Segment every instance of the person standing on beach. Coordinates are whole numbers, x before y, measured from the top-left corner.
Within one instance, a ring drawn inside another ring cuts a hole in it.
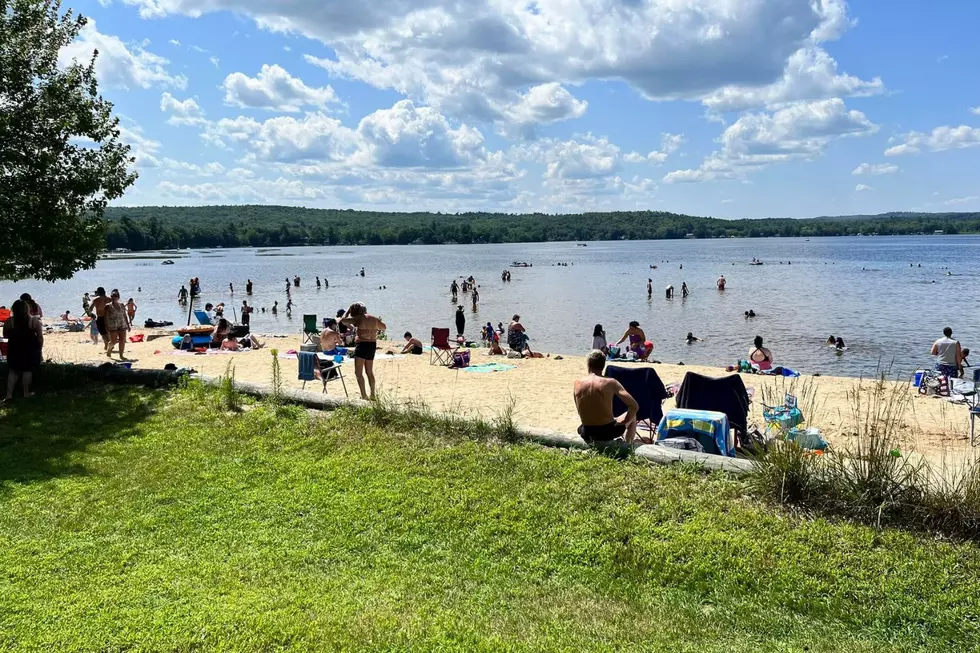
[[[88,292],[85,292],[82,299],[82,303],[83,313],[86,315],[90,315],[91,298]]]
[[[375,401],[375,379],[373,371],[373,366],[377,348],[377,340],[378,332],[386,329],[387,325],[378,318],[367,313],[366,306],[359,302],[351,305],[340,322],[346,324],[356,329],[355,349],[353,357],[355,362],[355,374],[363,400]],[[366,375],[370,389],[370,397],[366,392],[364,376]]]
[[[127,318],[126,307],[120,301],[120,295],[118,290],[114,289],[111,294],[111,301],[105,307],[105,323],[109,338],[106,348],[106,356],[111,357],[113,348],[118,342],[119,355],[121,360],[125,360],[124,354],[127,334],[131,327]]]
[[[455,322],[458,336],[464,336],[466,318],[465,317],[464,310],[462,305],[458,305],[457,310],[455,316]]]
[[[594,350],[586,357],[588,376],[575,381],[573,391],[574,400],[581,423],[577,433],[589,444],[605,444],[624,436],[626,443],[631,445],[636,436],[638,403],[617,380],[602,376],[606,361],[606,356],[602,351]],[[627,412],[617,417],[613,416],[613,399],[618,397],[627,406]]]
[[[943,329],[943,337],[934,342],[931,351],[931,355],[936,356],[937,361],[936,368],[944,376],[953,378],[957,377],[963,358],[962,348],[960,343],[952,338],[953,331],[949,326]]]
[[[109,339],[109,334],[106,325],[105,317],[106,307],[110,300],[106,296],[106,290],[102,287],[98,287],[95,292],[96,297],[92,300],[91,309],[95,315],[95,319],[97,330],[102,338],[105,347],[108,347]]]
[[[24,300],[16,300],[11,307],[11,317],[3,324],[2,335],[8,341],[7,358],[8,367],[7,388],[5,402],[11,401],[18,378],[21,382],[23,395],[26,399],[32,396],[31,387],[34,372],[41,364],[44,335],[41,319],[29,315],[29,305]]]

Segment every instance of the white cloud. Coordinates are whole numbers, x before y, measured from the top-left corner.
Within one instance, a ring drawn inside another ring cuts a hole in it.
[[[718,179],[743,178],[746,174],[775,163],[812,159],[822,154],[831,140],[840,137],[873,134],[879,129],[862,112],[847,109],[842,100],[836,99],[797,103],[771,113],[752,113],[744,115],[726,129],[721,136],[722,148],[707,157],[699,168],[673,171],[664,177],[667,183],[696,182]]]
[[[155,155],[161,147],[161,143],[144,135],[141,127],[134,124],[128,127],[124,125],[119,125],[120,140],[131,147],[131,156],[135,159],[137,167],[144,168],[154,168],[159,166],[160,162]]]
[[[220,175],[224,174],[225,170],[224,166],[217,162],[213,162],[202,165],[180,161],[165,157],[162,161],[162,165],[165,169],[182,173],[208,177],[216,175]]]
[[[171,39],[167,42],[172,45],[176,47],[180,47],[181,46],[181,42],[179,40],[175,39]]]
[[[356,134],[337,120],[322,113],[308,113],[302,118],[279,116],[262,122],[243,116],[231,119],[225,118],[208,125],[202,135],[207,143],[219,145],[234,145],[247,150],[254,159],[277,162],[287,162],[331,160],[340,160],[354,153],[358,144]]]
[[[852,175],[858,176],[865,175],[872,175],[876,176],[896,173],[900,170],[898,166],[890,164],[874,164],[862,163],[852,171]]]
[[[647,160],[656,163],[661,163],[665,162],[669,155],[677,151],[684,140],[683,134],[662,133],[661,148],[659,151],[653,151],[647,154]]]
[[[965,197],[955,198],[945,201],[945,205],[952,205],[950,206],[975,203],[980,201],[980,196],[967,196]]]
[[[635,151],[632,151],[623,156],[623,160],[628,163],[642,163],[647,161],[647,157]]]
[[[508,117],[519,125],[536,124],[546,124],[580,117],[585,114],[588,103],[577,99],[567,90],[558,83],[554,82],[535,86],[529,89],[516,104],[509,108]]]
[[[457,118],[499,121],[529,90],[544,84],[568,85],[599,79],[623,80],[649,98],[701,98],[725,87],[758,89],[780,81],[793,54],[838,37],[850,24],[845,0],[741,0],[736,7],[732,0],[644,0],[473,0],[465,3],[454,0],[380,0],[370,3],[352,3],[345,0],[301,0],[279,4],[264,0],[124,0],[139,7],[144,17],[181,13],[192,15],[225,10],[250,16],[265,30],[299,34],[322,41],[333,50],[333,58],[314,60],[335,75],[361,80],[380,88],[393,89]]]
[[[974,107],[970,108],[970,112],[974,114],[975,115],[980,115],[980,106],[976,106],[978,107]]]
[[[804,100],[816,100],[834,97],[866,96],[882,93],[886,90],[881,79],[877,77],[870,81],[865,81],[853,76],[837,73],[837,62],[819,47],[807,47],[799,50],[789,58],[781,79],[774,83],[763,86],[726,86],[708,95],[703,102],[710,110],[720,112],[736,111],[763,106],[774,108],[789,102]]]
[[[735,200],[728,198],[730,199],[725,199],[721,200],[721,204],[730,204],[734,203]]]
[[[99,54],[96,63],[97,76],[100,82],[109,87],[125,89],[141,88],[145,89],[154,86],[169,86],[181,89],[186,87],[187,79],[182,75],[171,75],[167,70],[168,60],[146,50],[140,45],[132,45],[128,47],[118,37],[104,34],[98,31],[95,20],[89,19],[88,23],[83,27],[75,41],[63,48],[59,53],[59,62],[64,66],[75,60],[84,65],[88,63],[96,49]]]
[[[277,65],[263,65],[256,78],[251,78],[240,72],[229,74],[222,85],[225,92],[224,100],[227,105],[243,108],[256,108],[287,112],[298,112],[305,106],[321,108],[333,103],[338,103],[339,99],[330,85],[317,88],[306,85],[301,79],[293,77],[284,69]]]
[[[960,149],[980,146],[980,129],[963,125],[957,127],[943,126],[937,127],[929,134],[913,131],[903,135],[904,142],[889,148],[884,152],[885,156],[895,156],[909,154],[919,154],[923,149],[935,152],[953,149]]]
[[[484,156],[483,137],[479,130],[463,125],[456,129],[451,127],[445,117],[430,107],[416,107],[410,99],[397,102],[391,109],[378,110],[362,119],[356,131],[362,143],[355,160],[390,167],[426,167],[449,168],[467,165]]]
[[[863,184],[858,184],[855,188],[856,193],[857,192],[867,192],[873,190],[873,188],[867,185]]]
[[[550,180],[587,180],[611,176],[619,170],[619,148],[604,137],[598,138],[589,133],[575,139],[569,140],[545,139],[523,147],[513,148],[511,155],[515,158],[528,160],[545,165],[545,179]]]
[[[168,124],[176,126],[185,125],[201,125],[205,123],[204,114],[197,102],[192,97],[182,101],[176,99],[168,92],[164,92],[161,97],[160,108],[162,112],[172,114],[167,120]]]

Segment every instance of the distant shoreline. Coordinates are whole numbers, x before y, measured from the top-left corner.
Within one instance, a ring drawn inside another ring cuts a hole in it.
[[[569,214],[433,213],[397,213],[270,206],[209,206],[205,207],[111,207],[106,210],[106,249],[112,251],[122,248],[137,251],[255,247],[266,248],[312,245],[318,246],[470,244],[627,241],[777,237],[820,237],[870,235],[980,234],[980,213],[892,213],[873,216],[846,216],[835,218],[780,218],[732,220],[650,211]]]

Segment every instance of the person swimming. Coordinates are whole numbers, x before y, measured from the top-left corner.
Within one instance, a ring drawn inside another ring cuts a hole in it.
[[[693,332],[688,332],[686,339],[687,344],[692,344],[696,342],[700,342],[702,340],[701,339],[693,335]]]
[[[846,345],[841,337],[837,337],[835,341],[835,347],[838,351],[842,351],[846,349]]]

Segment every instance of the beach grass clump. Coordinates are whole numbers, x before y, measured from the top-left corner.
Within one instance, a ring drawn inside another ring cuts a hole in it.
[[[236,412],[242,409],[242,398],[235,385],[235,368],[230,360],[226,366],[225,374],[219,378],[219,392],[225,409],[232,412]]]
[[[844,443],[825,454],[806,450],[791,441],[778,440],[771,445],[767,453],[757,458],[747,481],[756,494],[823,513],[854,519],[880,527],[885,525],[932,531],[958,537],[980,538],[980,465],[975,461],[966,461],[955,467],[930,461],[909,448],[913,438],[904,420],[913,396],[907,383],[888,383],[884,372],[872,380],[863,382],[848,393],[852,430],[844,435]]]

